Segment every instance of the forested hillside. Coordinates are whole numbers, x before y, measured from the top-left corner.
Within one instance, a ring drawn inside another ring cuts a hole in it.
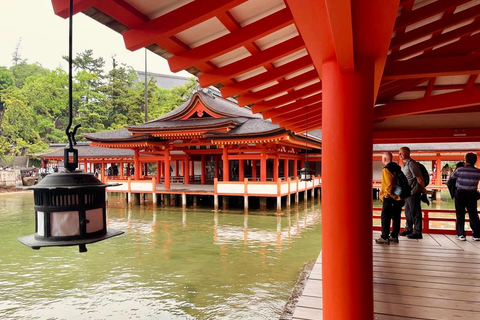
[[[66,142],[65,128],[68,123],[68,72],[61,69],[49,70],[36,63],[29,63],[14,54],[12,66],[0,66],[0,158],[6,162],[15,155],[22,155],[40,152],[46,149],[50,142]],[[105,72],[105,62],[103,58],[96,58],[91,50],[87,50],[77,55],[73,61],[74,70],[73,87],[73,107],[74,125],[81,124],[76,137],[77,141],[82,139],[80,133],[119,129],[126,125],[144,123],[144,92],[145,85],[131,67],[112,61],[113,67],[109,72]],[[186,86],[164,89],[157,87],[152,78],[148,84],[148,119],[152,120],[172,110],[184,102],[197,84],[193,78]]]

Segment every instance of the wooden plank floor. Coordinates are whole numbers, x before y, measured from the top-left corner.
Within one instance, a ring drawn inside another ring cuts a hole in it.
[[[465,242],[456,240],[450,235],[424,234],[424,240],[413,240],[401,237],[399,244],[383,245],[376,244],[373,239],[380,237],[380,232],[374,232],[372,238],[374,258],[373,264],[374,274],[374,319],[383,320],[425,319],[432,320],[470,319],[480,320],[480,242],[472,240],[470,235]],[[322,286],[321,261],[320,256],[313,269],[303,293],[298,302],[293,316],[294,320],[313,320],[322,319]]]

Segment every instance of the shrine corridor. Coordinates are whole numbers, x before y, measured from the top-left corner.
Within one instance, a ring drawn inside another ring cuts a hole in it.
[[[424,234],[424,240],[413,240],[400,237],[400,244],[382,245],[375,244],[373,239],[380,237],[380,232],[373,232],[372,240],[374,253],[373,267],[374,275],[374,308],[376,320],[430,319],[435,320],[468,319],[480,319],[480,306],[478,302],[480,298],[480,242],[472,241],[471,236],[467,236],[467,242],[456,241],[453,235]],[[322,271],[321,258],[319,257],[311,274],[303,293],[298,302],[293,319],[299,320],[312,319],[322,319]]]

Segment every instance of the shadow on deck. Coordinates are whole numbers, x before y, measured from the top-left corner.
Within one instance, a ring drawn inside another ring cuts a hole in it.
[[[424,240],[413,240],[401,237],[399,244],[379,245],[373,242],[374,300],[375,319],[384,320],[424,319],[439,320],[462,319],[480,319],[480,242],[475,241],[469,236],[466,242],[455,240],[453,235],[431,234],[424,234]],[[322,319],[322,266],[320,256],[313,269],[303,293],[298,302],[293,318],[298,320],[315,319]],[[373,239],[380,237],[380,232],[373,232]]]

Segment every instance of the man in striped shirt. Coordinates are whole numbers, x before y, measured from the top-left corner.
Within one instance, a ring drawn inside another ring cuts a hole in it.
[[[480,220],[478,215],[477,206],[478,194],[477,190],[480,179],[480,169],[474,167],[477,161],[477,155],[474,153],[467,153],[465,156],[465,167],[458,168],[451,176],[450,179],[456,179],[456,184],[457,190],[455,194],[455,200],[456,216],[457,220],[456,229],[457,234],[455,238],[462,241],[466,241],[464,223],[465,225],[465,218],[466,210],[468,211],[470,222],[470,226],[473,232],[473,240],[480,241]]]

